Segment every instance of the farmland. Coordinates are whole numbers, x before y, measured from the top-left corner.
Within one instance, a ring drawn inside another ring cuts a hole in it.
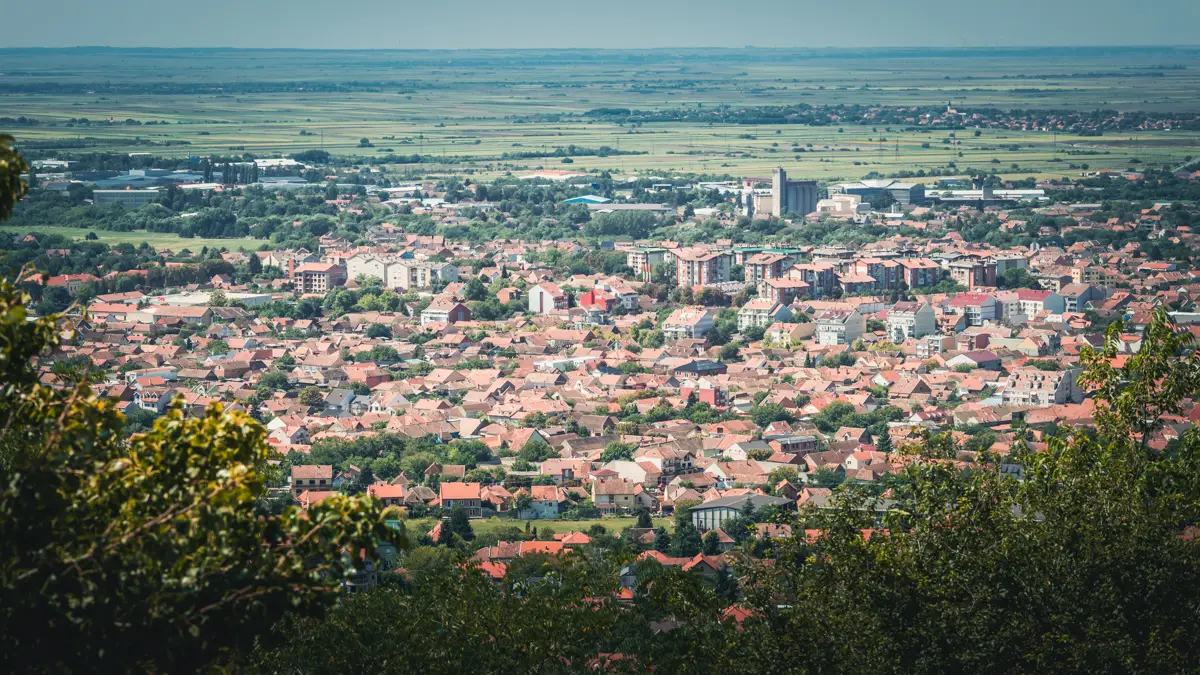
[[[40,51],[0,50],[0,93],[4,118],[35,118],[37,125],[0,124],[0,130],[17,135],[27,155],[36,159],[81,152],[140,152],[178,158],[199,154],[278,156],[316,148],[370,160],[393,155],[422,155],[423,163],[388,166],[392,174],[422,175],[471,172],[492,175],[543,168],[622,174],[764,175],[780,164],[794,174],[829,181],[919,172],[945,175],[980,167],[1014,178],[1076,175],[1084,164],[1093,169],[1176,162],[1199,153],[1200,131],[1178,129],[1104,133],[1100,136],[989,128],[971,131],[881,125],[733,124],[676,121],[628,123],[587,116],[589,110],[617,108],[654,112],[731,110],[771,106],[940,106],[1088,111],[1196,112],[1200,59],[1195,50],[875,50],[866,52],[767,50],[356,52],[80,49]],[[569,146],[616,151],[582,156],[527,158]]]
[[[34,234],[58,235],[81,241],[90,233],[95,233],[97,241],[113,246],[125,243],[138,245],[144,242],[157,250],[168,249],[178,253],[186,249],[194,253],[206,247],[227,249],[233,251],[241,249],[253,250],[259,248],[264,242],[251,238],[204,238],[200,237],[184,238],[174,233],[167,233],[140,231],[121,232],[96,229],[94,230],[69,227],[42,227]],[[29,234],[23,228],[8,226],[0,226],[0,232],[6,235]]]

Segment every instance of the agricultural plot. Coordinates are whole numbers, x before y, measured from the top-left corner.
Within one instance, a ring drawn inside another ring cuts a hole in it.
[[[17,135],[25,152],[47,157],[66,152],[145,152],[170,158],[201,154],[276,156],[314,149],[355,156],[421,155],[435,159],[418,165],[391,165],[390,172],[423,175],[470,171],[491,175],[542,168],[627,174],[762,175],[781,164],[795,174],[828,181],[923,172],[943,175],[968,168],[993,169],[1008,178],[1076,175],[1085,164],[1093,170],[1178,161],[1199,153],[1200,132],[1173,130],[1087,137],[1015,130],[920,132],[897,127],[713,124],[666,122],[621,125],[583,116],[589,109],[622,108],[645,111],[734,109],[786,105],[941,106],[1071,110],[1196,111],[1200,102],[1188,94],[1200,87],[1200,57],[1196,50],[875,50],[870,52],[755,50],[372,52],[99,50],[0,51],[0,118],[35,118],[40,125],[0,124],[0,131]],[[552,151],[571,146],[634,153],[514,160],[513,154]]]

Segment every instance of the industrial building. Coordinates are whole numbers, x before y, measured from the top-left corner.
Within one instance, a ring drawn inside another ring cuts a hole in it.
[[[865,202],[886,193],[891,195],[895,202],[903,206],[912,205],[924,205],[926,201],[925,185],[917,183],[905,183],[893,180],[885,179],[881,180],[867,180],[851,183],[834,184],[829,187],[830,196],[840,194],[859,196]]]
[[[155,189],[145,189],[137,190],[133,189],[101,190],[93,190],[93,204],[97,206],[111,204],[119,204],[126,208],[135,209],[153,202],[159,197],[159,191]]]
[[[786,172],[783,168],[776,168],[770,181],[764,178],[747,178],[743,180],[743,190],[742,203],[747,216],[752,217],[757,213],[768,213],[777,217],[789,214],[803,216],[815,211],[818,199],[817,185],[815,181],[805,180],[800,181],[788,180]],[[753,188],[755,184],[770,182],[771,186],[769,190]]]

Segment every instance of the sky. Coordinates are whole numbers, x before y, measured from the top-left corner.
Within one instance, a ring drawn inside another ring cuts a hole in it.
[[[24,0],[0,0],[0,47],[210,47],[368,49],[758,47],[806,47],[1104,45],[1200,45],[1200,0],[1003,0],[979,3],[956,0],[757,0],[751,3],[720,0],[361,0],[346,2],[319,0],[54,0],[46,4]]]

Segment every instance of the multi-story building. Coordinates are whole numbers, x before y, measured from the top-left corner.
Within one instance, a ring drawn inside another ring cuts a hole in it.
[[[806,282],[796,278],[787,277],[767,279],[758,283],[758,293],[761,298],[785,305],[789,305],[809,292],[811,286]]]
[[[93,191],[93,204],[98,206],[112,204],[118,204],[126,208],[135,209],[154,202],[158,197],[160,193],[158,189],[136,189],[104,190],[98,189]]]
[[[634,247],[627,252],[626,264],[638,279],[644,282],[652,282],[653,270],[657,265],[667,261],[668,249],[655,247]]]
[[[463,303],[440,299],[436,299],[420,314],[421,324],[426,325],[433,323],[444,323],[451,324],[470,320],[470,311]]]
[[[970,290],[980,287],[996,287],[997,266],[996,262],[991,260],[971,258],[952,261],[948,266],[950,276],[956,283]]]
[[[767,279],[774,279],[781,278],[785,275],[786,271],[795,261],[789,256],[781,253],[761,252],[747,258],[744,264],[745,272],[745,282],[753,284],[757,284]]]
[[[899,302],[888,310],[886,323],[888,338],[894,342],[899,343],[911,338],[919,339],[927,335],[935,333],[937,329],[935,313],[932,307],[926,303],[920,302]]]
[[[774,300],[763,298],[756,298],[747,302],[738,312],[738,330],[744,330],[750,327],[761,327],[765,328],[776,322],[788,322],[791,317],[791,312],[788,307]]]
[[[875,288],[882,290],[890,290],[898,287],[902,278],[902,267],[896,260],[875,258],[861,258],[854,261],[849,270],[853,273],[872,277],[875,281]]]
[[[837,265],[827,262],[813,262],[793,265],[788,271],[788,277],[808,283],[813,299],[819,299],[833,293],[837,285]]]
[[[1046,407],[1059,404],[1082,402],[1083,391],[1076,381],[1082,371],[1078,369],[1070,369],[1062,371],[1045,371],[1030,367],[1013,368],[1008,379],[1008,385],[1003,392],[1002,397],[1004,405],[1029,405]]]
[[[459,280],[458,267],[449,263],[434,261],[420,261],[409,258],[385,257],[372,254],[358,254],[346,259],[347,278],[373,277],[379,279],[385,287],[396,289],[428,289],[440,284],[450,283]]]
[[[346,271],[344,267],[330,263],[306,263],[294,269],[293,280],[294,285],[299,292],[316,294],[325,293],[337,286],[344,284],[346,280]]]
[[[818,315],[816,322],[815,342],[820,345],[830,345],[849,344],[861,337],[865,330],[865,318],[854,309],[832,309]]]
[[[549,314],[555,311],[568,309],[570,300],[569,295],[563,291],[555,284],[548,282],[544,282],[530,288],[528,294],[528,311],[539,314]]]
[[[940,265],[932,260],[925,258],[903,258],[896,261],[902,267],[902,283],[908,288],[917,289],[937,285],[942,279],[942,269]]]
[[[677,309],[663,322],[662,330],[666,339],[675,340],[689,338],[703,338],[712,327],[714,316],[713,312],[706,308],[698,306],[690,306]]]
[[[997,321],[999,317],[999,304],[993,295],[980,293],[963,293],[954,298],[948,305],[948,309],[953,313],[965,316],[969,326],[980,326],[987,321]]]
[[[729,281],[732,255],[728,252],[689,248],[670,251],[676,261],[677,285],[683,287],[690,287],[710,285]]]

